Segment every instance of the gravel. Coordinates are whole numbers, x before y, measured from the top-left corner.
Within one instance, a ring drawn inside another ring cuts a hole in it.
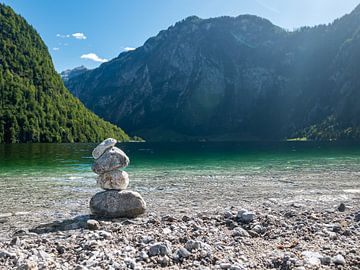
[[[279,203],[268,199],[255,205],[248,204],[245,209],[229,208],[204,212],[189,211],[179,215],[165,215],[149,212],[135,219],[97,219],[92,216],[80,216],[67,220],[61,220],[11,232],[12,237],[0,241],[0,269],[155,269],[159,268],[170,269],[228,269],[232,270],[245,269],[360,269],[360,221],[356,218],[359,214],[358,201],[347,201],[347,206],[344,212],[337,211],[338,205],[332,203],[319,205],[315,202],[303,204]],[[13,214],[13,218],[22,218]]]

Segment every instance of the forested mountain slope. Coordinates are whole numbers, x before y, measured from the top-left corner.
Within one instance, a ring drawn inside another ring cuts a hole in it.
[[[14,13],[10,7],[0,4],[0,143],[31,142],[86,142],[99,141],[107,137],[114,137],[121,141],[129,141],[129,136],[121,129],[103,120],[85,108],[83,104],[66,89],[60,77],[56,72],[46,46],[36,31],[20,16]]]

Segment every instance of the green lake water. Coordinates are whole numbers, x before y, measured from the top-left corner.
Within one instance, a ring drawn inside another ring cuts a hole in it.
[[[325,200],[346,200],[360,195],[360,144],[346,143],[281,142],[275,143],[269,142],[265,143],[240,142],[242,143],[133,143],[117,144],[129,155],[131,162],[126,170],[130,177],[130,188],[139,191],[148,203],[149,211],[176,211],[185,212],[189,209],[204,209],[237,205],[243,202],[253,203],[265,199],[289,201]],[[88,202],[92,195],[101,190],[95,186],[96,176],[91,170],[91,153],[96,144],[17,144],[15,145],[0,145],[0,213],[28,211],[44,216],[59,218],[88,212]]]

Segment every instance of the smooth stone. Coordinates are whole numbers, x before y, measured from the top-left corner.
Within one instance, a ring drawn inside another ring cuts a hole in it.
[[[256,218],[256,214],[253,212],[245,210],[240,210],[237,215],[237,219],[242,222],[245,223],[251,223]]]
[[[13,216],[13,214],[11,213],[0,213],[0,218],[7,218]]]
[[[301,253],[304,258],[304,263],[307,265],[316,266],[320,266],[321,264],[321,260],[323,256],[318,252],[306,251],[305,251]]]
[[[186,248],[182,247],[180,248],[176,251],[176,255],[180,258],[186,258],[190,256],[191,254]]]
[[[221,269],[230,269],[231,268],[231,264],[229,263],[220,263],[220,265],[219,265]]]
[[[346,263],[345,258],[341,255],[339,254],[335,256],[332,259],[333,263],[336,265],[345,265]]]
[[[92,166],[92,169],[95,173],[100,175],[114,170],[128,166],[129,162],[130,162],[128,157],[127,156],[123,151],[116,147],[113,147],[109,149],[105,151],[105,152],[100,158],[96,160]]]
[[[86,225],[87,229],[92,230],[99,230],[101,228],[100,224],[97,220],[89,219],[91,220],[87,220],[87,224]]]
[[[114,218],[126,217],[127,218],[133,218],[139,215],[144,213],[146,208],[146,204],[140,194],[136,192],[128,190],[119,191],[115,190],[110,190],[97,193],[91,198],[90,203],[90,209],[93,214],[98,216]]]
[[[107,172],[98,176],[97,181],[97,185],[103,189],[108,190],[125,190],[128,186],[129,182],[129,178],[127,173],[124,171],[116,170],[112,170],[114,171]]]
[[[240,227],[235,227],[237,228],[234,228],[232,235],[232,236],[237,237],[235,236],[246,237],[250,237],[250,234],[244,229]]]
[[[160,256],[170,255],[171,253],[171,248],[168,244],[164,243],[156,243],[152,245],[151,245],[148,252],[149,256],[153,256],[162,255]]]
[[[111,148],[116,145],[117,141],[117,140],[112,138],[108,138],[102,142],[93,150],[92,155],[94,159],[98,159],[107,149]]]

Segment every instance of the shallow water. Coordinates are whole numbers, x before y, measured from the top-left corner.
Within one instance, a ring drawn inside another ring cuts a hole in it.
[[[259,200],[269,199],[285,201],[334,201],[360,197],[360,144],[339,143],[284,142],[276,143],[127,143],[118,145],[130,156],[131,164],[126,170],[130,177],[130,188],[139,191],[148,203],[149,211],[172,212],[186,212],[190,209],[198,210],[240,205],[244,202],[255,203]],[[91,196],[99,190],[95,187],[96,175],[91,172],[91,152],[96,144],[19,144],[15,145],[0,145],[0,213],[31,212],[40,219],[45,218],[60,218],[88,213],[88,202]]]

